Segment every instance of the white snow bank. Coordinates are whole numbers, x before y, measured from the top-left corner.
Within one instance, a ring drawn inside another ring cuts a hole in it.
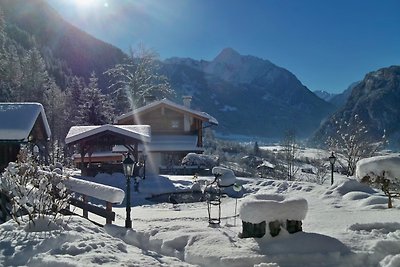
[[[214,167],[212,170],[212,174],[216,176],[218,175],[218,184],[221,186],[229,186],[233,185],[236,181],[236,177],[232,170],[227,168],[221,167]]]
[[[336,193],[342,196],[343,196],[351,192],[356,192],[354,191],[362,192],[370,194],[373,194],[377,192],[369,186],[365,184],[363,184],[358,181],[354,179],[348,178],[350,179],[340,180],[340,182],[334,184],[325,194],[326,195],[330,195],[335,192]]]
[[[260,223],[263,221],[269,222],[277,220],[295,220],[299,221],[304,220],[307,213],[308,207],[307,201],[303,198],[298,198],[294,197],[290,198],[287,198],[281,195],[256,194],[248,197],[240,207],[240,219],[246,222],[249,222],[255,224]]]
[[[400,179],[400,155],[388,155],[386,156],[379,156],[362,159],[357,162],[356,169],[356,178],[361,181],[364,177],[368,176],[372,177],[381,176],[384,174],[384,177],[391,180]]]
[[[0,266],[58,266],[60,267],[101,266],[192,266],[178,259],[161,255],[152,251],[144,251],[134,246],[128,245],[120,239],[114,237],[107,233],[103,228],[99,227],[85,219],[73,215],[67,222],[59,225],[62,230],[53,230],[49,232],[35,232],[25,231],[30,228],[24,223],[20,225],[13,221],[9,221],[0,225]],[[121,227],[121,231],[128,231]],[[41,222],[40,226],[45,226]]]
[[[118,188],[97,183],[83,180],[74,178],[71,177],[65,181],[66,187],[72,191],[89,196],[91,196],[101,200],[104,200],[108,202],[117,204],[121,204],[123,200],[125,195],[124,191]]]

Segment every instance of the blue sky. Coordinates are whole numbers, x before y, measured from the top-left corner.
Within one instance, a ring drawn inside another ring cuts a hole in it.
[[[364,75],[379,68],[400,64],[400,1],[396,0],[47,0],[66,20],[98,38],[113,44],[125,51],[131,46],[135,47],[140,43],[157,51],[162,59],[174,56],[211,60],[225,47],[231,47],[243,55],[252,55],[269,60],[277,65],[285,68],[292,72],[311,90],[324,90],[332,92],[342,92],[353,82],[363,79]]]

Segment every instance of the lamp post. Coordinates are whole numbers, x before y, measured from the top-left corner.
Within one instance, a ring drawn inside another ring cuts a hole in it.
[[[125,226],[126,228],[130,228],[132,227],[131,214],[130,191],[131,191],[130,184],[130,180],[132,176],[133,175],[135,162],[130,158],[130,154],[128,153],[126,158],[122,162],[124,174],[125,175],[127,180],[126,183],[126,215]]]
[[[144,167],[143,172],[143,179],[147,178],[146,177],[146,164],[147,154],[143,154],[143,166],[144,164],[143,169]]]
[[[331,165],[331,185],[333,185],[334,177],[333,179],[334,165],[336,161],[336,158],[333,152],[332,151],[330,158],[329,156],[329,160]]]
[[[236,216],[237,210],[237,200],[239,192],[242,190],[242,186],[239,184],[235,183],[233,186],[233,190],[236,192],[235,203],[234,221],[234,226],[236,226],[236,220],[237,214]]]

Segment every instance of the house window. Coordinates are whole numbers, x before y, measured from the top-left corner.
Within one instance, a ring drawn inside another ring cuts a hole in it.
[[[175,129],[178,128],[179,128],[180,124],[178,120],[175,120],[171,121],[171,127]]]

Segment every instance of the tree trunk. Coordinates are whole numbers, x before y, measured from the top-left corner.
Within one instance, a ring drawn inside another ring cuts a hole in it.
[[[388,195],[388,208],[393,208],[392,201],[392,197],[390,193]]]

